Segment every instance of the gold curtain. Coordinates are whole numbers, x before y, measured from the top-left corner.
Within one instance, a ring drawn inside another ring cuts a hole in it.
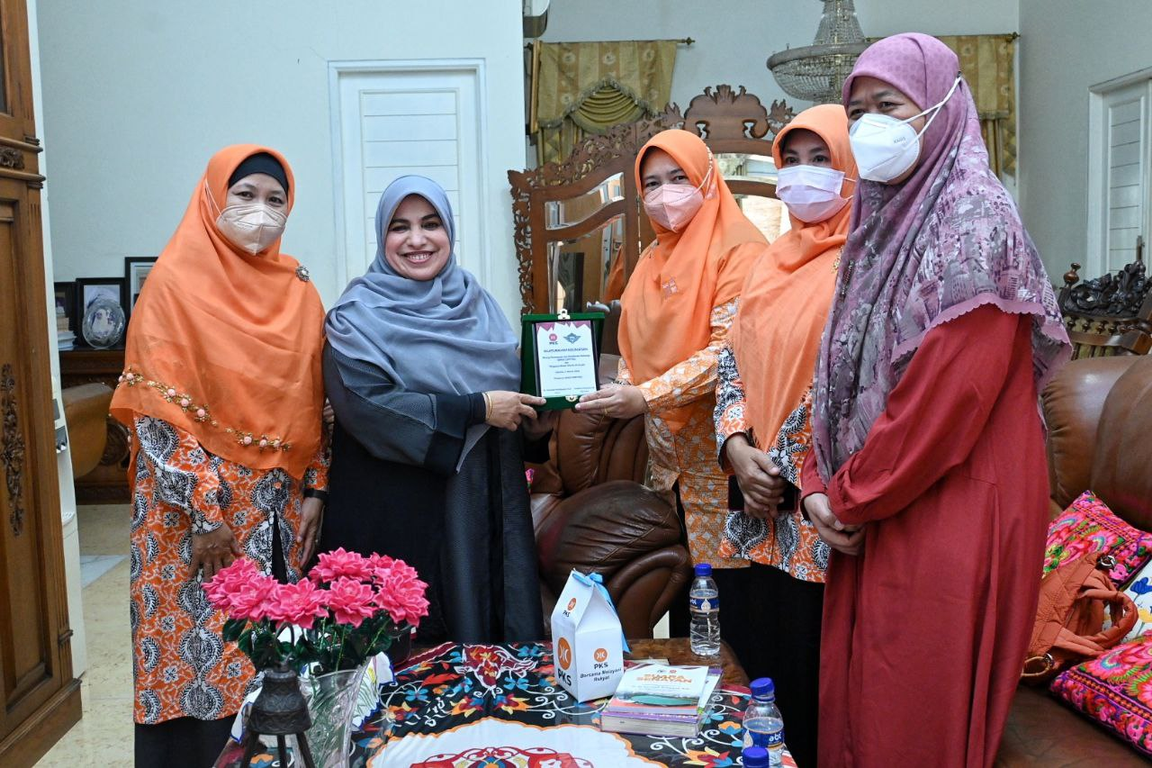
[[[981,123],[981,130],[988,150],[990,167],[998,174],[1016,175],[1016,126],[1014,61],[1016,35],[968,35],[964,36],[937,36],[959,56],[961,70],[972,91]]]
[[[613,126],[657,114],[669,101],[677,41],[534,43],[531,119],[530,129],[536,136],[538,163],[564,160],[587,133],[602,133]]]

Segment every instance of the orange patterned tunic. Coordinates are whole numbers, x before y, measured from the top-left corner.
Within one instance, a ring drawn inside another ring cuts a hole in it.
[[[188,579],[192,533],[208,532],[227,522],[246,555],[271,574],[273,525],[278,527],[285,550],[288,579],[295,581],[300,575],[299,549],[295,542],[304,488],[326,489],[328,459],[324,449],[313,461],[300,484],[281,469],[255,470],[207,453],[191,435],[158,418],[137,415],[134,428],[131,478],[133,486],[130,567],[130,617],[133,639],[134,714],[136,723],[153,724],[181,717],[213,720],[236,714],[255,671],[245,655],[220,638],[224,617],[207,604],[199,578]]]
[[[716,461],[716,438],[713,421],[717,376],[717,354],[724,346],[735,315],[737,300],[712,309],[710,318],[711,334],[708,345],[660,376],[637,385],[642,392],[650,410],[646,416],[646,432],[650,455],[651,488],[671,497],[673,486],[678,483],[681,502],[684,508],[690,553],[694,563],[708,562],[715,568],[746,567],[749,561],[724,555],[721,551],[727,507],[727,477]],[[661,416],[662,410],[692,405],[689,419],[675,434]],[[620,384],[633,384],[632,375],[621,358],[617,380]]]
[[[797,510],[791,514],[770,520],[753,518],[740,511],[728,511],[720,551],[724,556],[744,559],[779,568],[796,579],[823,584],[830,552],[827,544],[819,538],[813,525]],[[734,434],[743,433],[763,448],[764,442],[753,434],[745,413],[745,392],[732,348],[726,345],[718,356],[718,380],[715,414],[716,444],[721,451],[726,440]],[[785,480],[799,488],[802,468],[811,451],[811,387],[788,416],[767,452]]]

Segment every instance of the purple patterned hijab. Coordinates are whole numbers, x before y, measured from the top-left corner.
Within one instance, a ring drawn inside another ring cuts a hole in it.
[[[820,347],[814,389],[813,438],[820,474],[827,482],[852,453],[860,449],[916,349],[930,330],[988,303],[1006,312],[1032,315],[1033,368],[1040,389],[1070,356],[1071,349],[1052,288],[1039,255],[1022,224],[1013,201],[989,167],[976,109],[966,82],[962,81],[925,133],[919,165],[906,181],[893,185],[861,180],[857,187],[849,235],[842,252],[836,294]],[[893,85],[923,109],[942,101],[959,73],[958,57],[938,39],[922,34],[901,34],[876,42],[860,56],[842,91],[846,105],[854,78],[867,75]]]

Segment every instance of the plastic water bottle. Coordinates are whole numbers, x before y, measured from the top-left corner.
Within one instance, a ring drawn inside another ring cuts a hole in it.
[[[717,586],[712,577],[712,566],[706,562],[695,565],[695,578],[689,591],[691,620],[690,629],[690,648],[693,654],[705,657],[719,656],[720,650],[719,600]]]
[[[757,746],[752,746],[743,748],[741,757],[744,768],[770,768],[770,757],[768,752],[765,748]]]
[[[762,747],[768,750],[770,761],[770,765],[774,768],[782,765],[784,746],[784,722],[775,702],[774,682],[769,678],[759,678],[751,682],[751,700],[744,716],[743,723],[745,730],[744,747]]]

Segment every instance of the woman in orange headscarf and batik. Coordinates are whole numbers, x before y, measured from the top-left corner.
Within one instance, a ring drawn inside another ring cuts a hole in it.
[[[131,613],[135,694],[135,765],[168,767],[212,765],[223,744],[255,671],[241,651],[220,637],[224,617],[207,603],[201,586],[235,558],[244,556],[282,580],[295,581],[312,554],[327,481],[322,421],[323,391],[321,368],[323,308],[305,269],[279,250],[281,232],[292,207],[294,188],[291,170],[279,153],[250,144],[224,148],[211,159],[182,220],[151,272],[135,306],[128,334],[125,367],[110,410],[132,433]]]
[[[734,474],[744,501],[729,512],[721,553],[752,561],[744,575],[747,589],[756,595],[761,607],[744,617],[758,642],[741,661],[751,678],[770,676],[776,684],[777,700],[787,723],[786,743],[800,766],[815,765],[818,710],[819,659],[823,587],[830,549],[796,507],[801,468],[809,456],[811,441],[810,412],[816,356],[834,290],[840,251],[847,235],[857,170],[849,145],[847,116],[840,105],[820,105],[798,114],[776,137],[772,151],[778,172],[777,195],[788,206],[791,226],[752,267],[744,287],[729,346],[721,351],[715,417],[720,463]],[[784,505],[771,504],[783,484],[787,491]]]
[[[687,540],[693,563],[710,563],[722,597],[721,635],[740,656],[743,594],[732,578],[749,561],[721,554],[728,495],[727,476],[717,464],[713,419],[718,351],[723,347],[736,311],[737,299],[750,266],[769,247],[764,236],[744,214],[728,188],[710,151],[699,137],[685,130],[667,130],[656,135],[641,149],[636,162],[636,180],[657,238],[643,253],[623,292],[619,341],[622,357],[617,382],[583,397],[577,409],[626,419],[645,413],[652,487],[674,495],[683,511]],[[673,603],[673,634],[687,635],[687,594]]]

